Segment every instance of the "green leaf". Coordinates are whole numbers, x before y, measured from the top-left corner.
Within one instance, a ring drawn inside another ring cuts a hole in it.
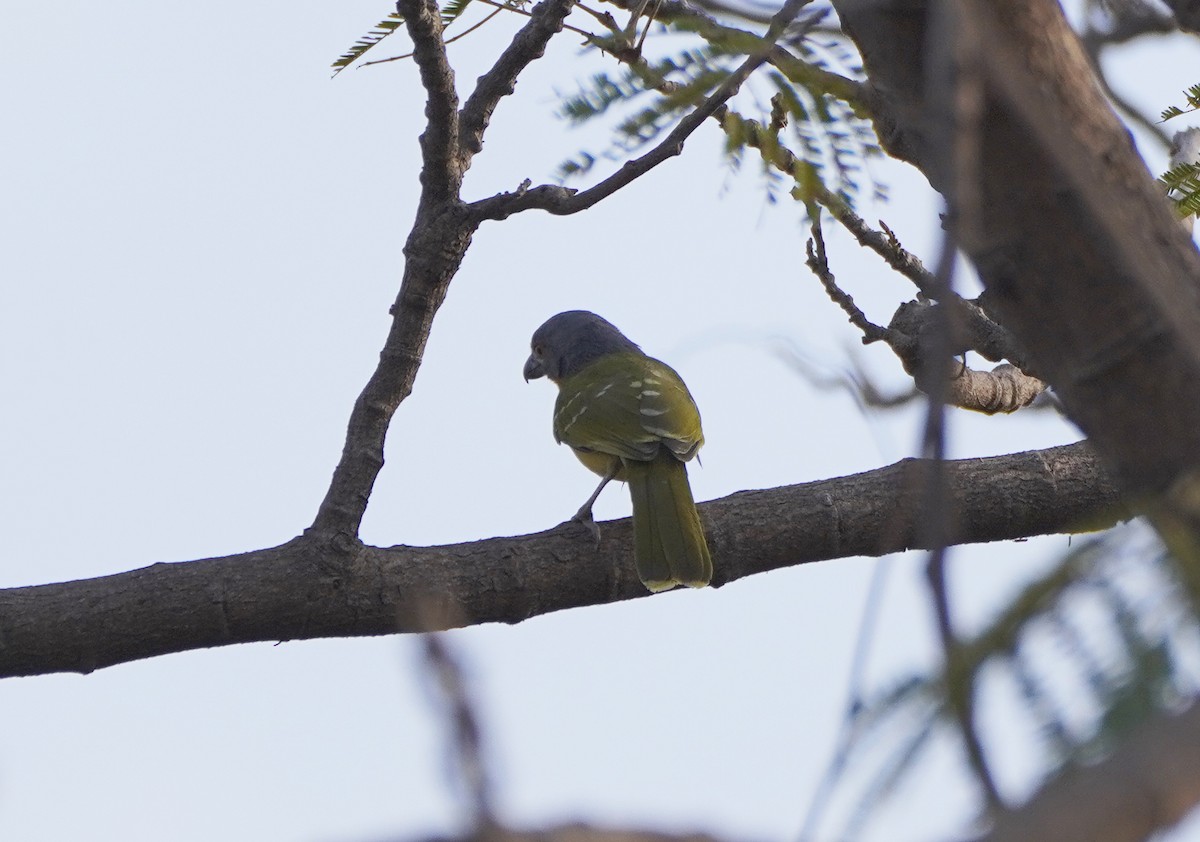
[[[361,58],[364,54],[394,32],[403,22],[402,16],[397,13],[392,13],[388,17],[376,24],[374,28],[361,38],[351,47],[332,63],[333,77]]]
[[[1183,91],[1184,97],[1186,101],[1185,107],[1174,106],[1170,106],[1162,111],[1162,122],[1182,115],[1200,110],[1200,83],[1189,87]]]
[[[471,0],[450,0],[442,7],[441,14],[443,28],[447,26],[463,14]]]

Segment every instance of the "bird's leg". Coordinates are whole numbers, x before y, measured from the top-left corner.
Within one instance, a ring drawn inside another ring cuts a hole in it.
[[[605,487],[620,471],[622,464],[620,459],[614,459],[612,466],[604,476],[595,490],[571,519],[580,523],[591,532],[598,547],[600,543],[600,530],[593,517],[592,508],[599,495]]]

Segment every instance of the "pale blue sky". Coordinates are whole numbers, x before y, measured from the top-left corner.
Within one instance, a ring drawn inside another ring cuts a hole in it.
[[[269,546],[291,538],[311,521],[342,445],[345,420],[383,342],[414,206],[423,97],[409,62],[328,77],[328,63],[391,9],[386,2],[149,4],[122,1],[0,4],[0,108],[7,118],[2,147],[0,375],[4,404],[1,586],[45,583]],[[549,434],[553,387],[520,379],[530,332],[553,312],[593,308],[682,373],[701,407],[708,443],[691,481],[698,499],[869,470],[915,452],[920,409],[865,421],[844,395],[814,391],[771,353],[777,336],[836,366],[852,348],[886,384],[905,380],[886,349],[865,349],[803,265],[800,209],[765,206],[754,176],[732,177],[719,161],[720,132],[706,125],[678,158],[588,213],[565,219],[532,213],[481,228],[438,318],[413,396],[398,411],[363,533],[369,543],[443,543],[542,530],[570,516],[594,481]],[[504,817],[524,825],[579,818],[608,824],[703,830],[741,839],[793,840],[826,762],[845,702],[847,666],[873,561],[858,558],[775,572],[729,585],[450,634],[472,670]],[[0,681],[0,835],[5,839],[355,842],[452,830],[463,817],[445,788],[445,742],[422,691],[414,640],[385,638],[242,646],[157,658],[92,674]],[[550,177],[561,158],[604,141],[600,129],[572,132],[552,116],[555,94],[592,71],[573,36],[561,38],[501,106],[465,189],[472,198]],[[931,840],[961,830],[972,803],[954,752],[941,752],[865,838]],[[952,586],[964,624],[978,624],[1027,575],[1067,548],[1064,537],[956,551]],[[933,652],[918,555],[895,560],[870,669],[877,681],[929,660]],[[959,412],[951,419],[954,455],[992,455],[1073,440],[1074,429],[1044,414],[988,419]],[[878,168],[894,199],[871,210],[932,263],[938,232],[935,203],[917,174],[887,163]],[[883,322],[911,289],[831,230],[833,270],[873,318]],[[1157,112],[1195,81],[1196,49],[1189,45],[1138,51],[1125,87]],[[461,87],[475,79],[520,19],[501,19],[451,48]],[[1021,793],[1032,761],[1028,751],[998,745],[1004,784]],[[614,487],[596,508],[600,519],[627,515],[628,495]]]

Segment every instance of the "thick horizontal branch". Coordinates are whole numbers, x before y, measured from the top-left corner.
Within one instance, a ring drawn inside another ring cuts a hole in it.
[[[647,596],[632,564],[630,520],[606,522],[600,547],[573,521],[537,534],[434,547],[359,547],[347,554],[330,554],[327,543],[301,537],[279,547],[233,556],[180,563],[162,563],[116,575],[65,583],[0,590],[0,677],[91,670],[157,655],[235,643],[386,634],[494,622],[514,623],[548,612]],[[918,500],[930,463],[907,460],[868,473],[769,490],[743,492],[700,505],[716,567],[715,587],[753,574],[809,562],[855,556],[879,556],[920,546]],[[1105,528],[1124,516],[1116,489],[1085,443],[1006,456],[948,462],[945,466],[951,510],[951,543],[982,542]]]

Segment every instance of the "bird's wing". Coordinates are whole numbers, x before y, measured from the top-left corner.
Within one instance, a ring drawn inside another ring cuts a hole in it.
[[[653,459],[663,444],[681,460],[689,460],[703,443],[699,413],[691,396],[678,374],[664,363],[637,353],[617,353],[603,358],[561,383],[554,418],[555,439],[581,450],[607,453],[625,458],[644,461]]]

